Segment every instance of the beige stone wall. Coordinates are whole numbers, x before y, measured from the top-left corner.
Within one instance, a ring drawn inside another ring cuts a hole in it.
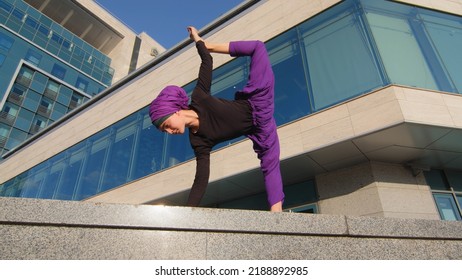
[[[357,216],[369,216],[403,218],[438,220],[439,216],[430,189],[424,182],[421,177],[414,176],[411,169],[401,165],[373,162],[370,162],[324,174],[315,177],[320,201],[318,202],[320,214],[341,214]]]
[[[156,57],[151,55],[151,50],[154,48],[158,51],[159,55],[164,52],[165,52],[165,48],[147,34],[143,32],[138,35],[141,40],[141,44],[139,53],[138,58],[137,68],[156,58]]]

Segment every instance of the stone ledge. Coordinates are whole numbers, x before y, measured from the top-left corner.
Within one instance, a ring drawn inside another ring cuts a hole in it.
[[[121,228],[220,232],[234,232],[268,234],[324,235],[341,236],[356,236],[398,238],[437,238],[462,240],[462,222],[428,220],[328,215],[318,214],[314,215],[299,213],[275,213],[260,211],[161,206],[116,204],[106,204],[86,202],[47,200],[16,198],[0,198],[0,224],[55,225],[85,227]]]
[[[326,215],[314,215],[299,213],[272,213],[264,211],[256,211],[139,205],[102,204],[83,202],[26,199],[18,198],[0,198],[0,259],[139,259],[314,259],[462,259],[461,222],[454,222]]]
[[[311,215],[292,213],[273,213],[266,211],[258,211],[200,208],[163,206],[115,204],[108,204],[85,202],[29,199],[17,198],[0,198],[0,223],[12,223],[17,224],[74,226],[154,229],[196,231],[229,232],[253,232],[275,234],[304,234],[327,235],[345,235],[347,231],[344,216],[326,215]]]

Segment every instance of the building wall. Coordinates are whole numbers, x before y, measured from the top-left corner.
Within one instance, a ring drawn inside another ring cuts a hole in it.
[[[430,189],[426,184],[421,174],[414,176],[411,168],[402,165],[374,162],[368,162],[366,163],[322,174],[316,177],[316,182],[320,201],[318,203],[320,213],[327,214],[334,214],[343,213],[347,215],[360,216],[395,217],[419,219],[440,219]]]

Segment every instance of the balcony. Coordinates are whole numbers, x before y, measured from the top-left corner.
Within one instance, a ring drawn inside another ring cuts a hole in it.
[[[49,118],[49,117],[51,113],[51,109],[48,108],[42,105],[41,104],[38,108],[37,113],[42,116],[48,118]]]
[[[3,148],[5,146],[7,139],[6,137],[2,136],[0,136],[0,148]]]
[[[53,100],[56,100],[56,98],[58,94],[59,93],[51,89],[47,88],[46,88],[44,92],[44,96],[45,96]]]
[[[30,134],[34,134],[38,132],[44,128],[38,125],[32,125],[29,131]]]
[[[21,76],[21,75],[17,77],[16,81],[17,83],[22,85],[26,87],[29,87],[31,83],[32,79],[25,76]]]
[[[17,117],[6,112],[0,112],[0,122],[11,126],[14,122],[16,118]]]
[[[20,95],[12,91],[8,97],[7,101],[18,105],[21,106],[23,101],[24,97],[23,95]]]

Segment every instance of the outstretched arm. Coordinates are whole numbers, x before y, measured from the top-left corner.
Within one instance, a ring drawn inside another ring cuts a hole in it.
[[[200,41],[204,42],[207,49],[211,52],[216,53],[229,54],[229,43],[213,43],[207,42],[200,37],[196,28],[191,26],[187,27],[187,28],[190,35],[190,38],[196,42]]]

